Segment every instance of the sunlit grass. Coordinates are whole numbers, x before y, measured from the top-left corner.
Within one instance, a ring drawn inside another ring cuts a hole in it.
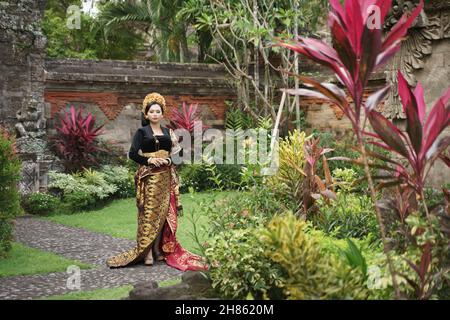
[[[49,252],[46,252],[25,246],[19,243],[12,243],[12,249],[6,258],[0,260],[0,277],[24,275],[42,274],[56,272],[62,272],[66,271],[68,266],[76,265],[83,269],[93,268],[90,265],[65,258]]]

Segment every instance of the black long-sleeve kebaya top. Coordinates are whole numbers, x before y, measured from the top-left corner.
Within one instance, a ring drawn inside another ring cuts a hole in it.
[[[146,125],[146,126],[139,128],[136,132],[133,138],[131,147],[128,154],[129,158],[142,165],[148,165],[148,157],[143,156],[138,153],[139,149],[144,153],[157,151],[156,141],[154,136],[153,131],[150,125]],[[178,152],[182,150],[175,139],[176,139],[175,134],[171,135],[171,131],[166,127],[161,127],[163,135],[156,135],[159,142],[159,150],[167,150],[169,153],[174,152],[171,156]],[[175,143],[177,146],[176,151],[172,150],[172,145]],[[171,160],[173,158],[169,157]]]

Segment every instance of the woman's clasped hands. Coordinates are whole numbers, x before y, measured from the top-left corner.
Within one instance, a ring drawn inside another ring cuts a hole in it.
[[[150,166],[152,164],[158,167],[162,165],[169,165],[169,160],[165,158],[151,157],[147,161]]]

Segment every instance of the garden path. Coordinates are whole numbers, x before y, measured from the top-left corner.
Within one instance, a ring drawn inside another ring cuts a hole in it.
[[[129,249],[135,245],[135,241],[113,237],[108,235],[92,232],[84,229],[66,226],[49,221],[38,219],[31,216],[23,216],[15,219],[14,228],[15,241],[31,247],[53,253],[69,259],[75,260],[92,265],[96,268],[80,270],[80,290],[85,291],[103,288],[109,288],[138,283],[144,281],[161,281],[168,280],[180,275],[181,271],[171,268],[163,262],[157,262],[151,267],[140,264],[126,268],[110,269],[106,266],[105,261],[108,257]],[[68,279],[74,273],[62,272],[44,274],[0,277],[0,299],[33,299],[47,296],[64,294],[76,291],[67,286]]]

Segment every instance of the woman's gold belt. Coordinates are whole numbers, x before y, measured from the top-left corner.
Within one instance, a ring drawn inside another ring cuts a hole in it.
[[[159,151],[151,152],[142,153],[143,156],[148,157],[169,158],[169,152],[166,150],[157,150]]]

